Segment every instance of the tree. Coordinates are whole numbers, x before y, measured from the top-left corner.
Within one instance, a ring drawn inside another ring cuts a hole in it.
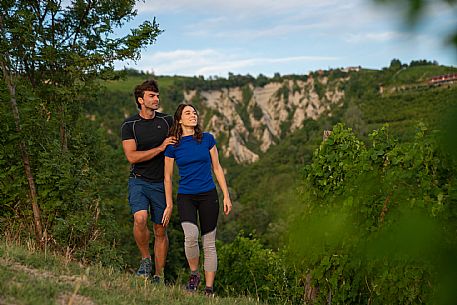
[[[395,71],[401,69],[402,65],[401,61],[398,59],[392,59],[389,67],[390,69]]]
[[[156,21],[146,21],[137,28],[131,30],[131,34],[121,37],[115,37],[114,30],[121,27],[136,15],[134,8],[135,1],[111,0],[73,0],[68,6],[57,0],[41,1],[19,1],[0,0],[0,67],[1,75],[8,89],[11,109],[16,127],[15,131],[20,139],[19,144],[25,174],[28,182],[29,194],[33,212],[36,239],[41,242],[43,231],[40,207],[37,198],[37,189],[31,164],[32,160],[22,127],[20,106],[38,100],[48,113],[49,119],[56,123],[58,130],[55,134],[59,138],[62,155],[68,151],[68,141],[72,139],[67,130],[78,121],[81,108],[77,103],[90,99],[92,92],[97,89],[96,78],[108,78],[113,76],[113,64],[115,60],[139,59],[141,48],[153,43],[161,32]],[[44,146],[49,143],[39,143]]]

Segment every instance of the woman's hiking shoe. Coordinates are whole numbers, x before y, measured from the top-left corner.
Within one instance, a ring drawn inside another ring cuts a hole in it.
[[[153,275],[151,279],[151,281],[153,284],[160,285],[164,283],[163,279],[158,275]]]
[[[192,273],[189,278],[188,282],[186,286],[186,290],[190,292],[193,292],[197,291],[199,283],[200,283],[200,274],[196,273],[197,274]]]
[[[142,276],[148,278],[151,276],[152,264],[151,258],[145,258],[141,260],[140,266],[137,272],[135,273],[139,276]]]
[[[205,290],[204,294],[206,295],[204,296],[210,297],[211,297],[211,298],[215,296],[214,292],[213,287],[206,287]]]

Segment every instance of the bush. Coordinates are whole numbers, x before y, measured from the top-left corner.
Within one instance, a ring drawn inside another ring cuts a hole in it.
[[[418,125],[414,142],[402,143],[392,136],[387,125],[372,132],[367,143],[362,142],[352,132],[341,124],[337,124],[329,138],[322,143],[315,153],[311,164],[305,168],[305,182],[301,188],[302,204],[294,210],[295,214],[289,218],[289,245],[277,252],[264,248],[256,238],[238,236],[233,242],[219,247],[220,266],[218,273],[218,282],[226,294],[237,293],[248,294],[268,302],[282,304],[418,304],[424,303],[441,304],[452,304],[451,279],[457,275],[457,265],[449,258],[457,255],[457,241],[455,237],[456,202],[455,167],[450,157],[442,150],[435,134],[431,132],[422,124]]]
[[[300,285],[295,269],[286,264],[283,252],[275,252],[270,249],[265,249],[258,240],[252,237],[245,237],[239,236],[232,242],[218,247],[219,264],[218,269],[218,280],[217,285],[220,285],[224,293],[228,295],[244,294],[254,296],[259,299],[271,301],[286,300],[292,302],[300,300],[303,294],[303,289]]]

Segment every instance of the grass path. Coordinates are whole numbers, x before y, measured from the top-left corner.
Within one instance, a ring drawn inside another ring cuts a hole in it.
[[[192,295],[186,294],[180,286],[157,286],[148,281],[130,274],[101,266],[84,266],[76,262],[70,261],[62,256],[45,254],[39,251],[28,249],[22,246],[9,244],[0,240],[0,305],[34,304],[39,305],[63,304],[82,305],[105,304],[155,304],[174,305],[207,304],[230,305],[236,304],[243,305],[249,305],[260,304],[254,300],[246,298],[208,298],[201,294]]]

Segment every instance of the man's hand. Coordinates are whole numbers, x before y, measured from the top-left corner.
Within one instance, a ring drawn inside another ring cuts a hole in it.
[[[168,145],[172,145],[176,143],[177,142],[175,137],[171,136],[172,137],[167,137],[160,146],[161,150],[164,151]]]
[[[167,205],[167,206],[164,211],[163,215],[162,222],[163,227],[167,227],[170,221],[171,216],[172,212],[172,205]]]
[[[224,214],[227,215],[229,214],[232,209],[232,204],[230,198],[228,198],[224,197],[223,203],[224,207]]]

